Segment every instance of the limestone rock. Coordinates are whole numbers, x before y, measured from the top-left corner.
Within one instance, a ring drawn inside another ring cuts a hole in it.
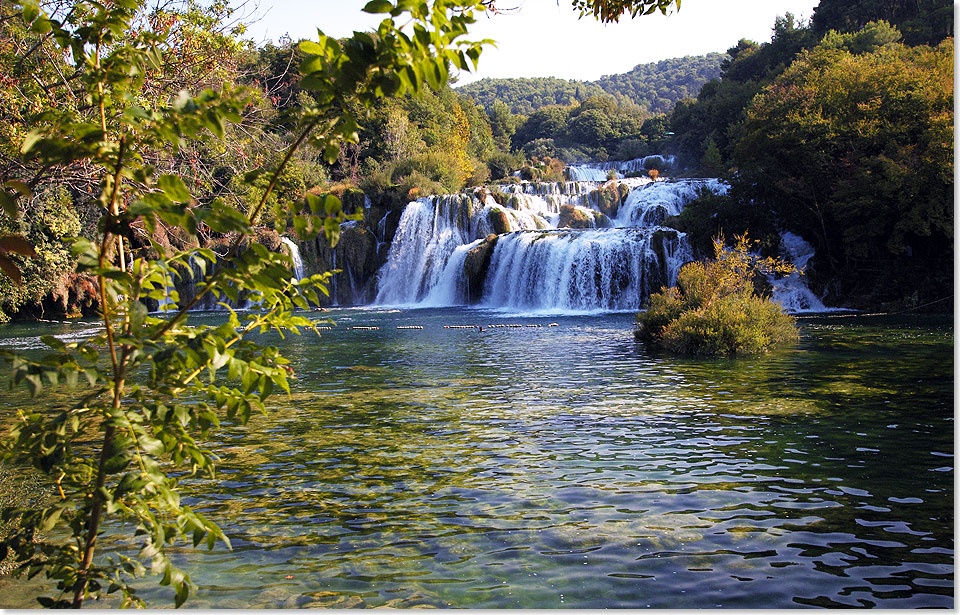
[[[464,263],[464,275],[468,285],[468,302],[474,303],[480,300],[485,279],[493,251],[498,239],[497,234],[490,234],[485,238],[484,242],[470,250],[467,254]]]
[[[499,208],[492,208],[489,210],[488,219],[494,233],[498,235],[510,232],[510,226],[509,219],[506,212]]]
[[[569,205],[561,205],[559,213],[558,227],[564,228],[585,229],[596,227],[593,217],[587,215],[584,211]]]

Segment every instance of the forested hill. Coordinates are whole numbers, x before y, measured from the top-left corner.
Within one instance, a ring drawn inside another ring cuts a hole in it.
[[[564,105],[581,102],[590,97],[606,93],[622,100],[627,100],[647,109],[651,113],[668,113],[677,101],[690,97],[695,97],[703,84],[720,76],[720,65],[725,57],[721,52],[701,56],[688,56],[639,65],[627,73],[605,76],[594,82],[568,80],[549,77],[531,78],[484,79],[456,88],[459,93],[467,95],[489,110],[496,100],[506,103],[514,114],[529,115],[541,107],[558,104]]]

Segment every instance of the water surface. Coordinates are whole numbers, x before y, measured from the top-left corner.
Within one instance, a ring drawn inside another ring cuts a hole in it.
[[[270,416],[256,417],[245,427],[225,426],[212,447],[222,458],[218,480],[185,484],[186,502],[218,520],[232,538],[234,551],[178,551],[177,558],[200,588],[188,607],[449,606],[463,608],[786,608],[803,606],[904,608],[953,606],[953,336],[950,318],[804,318],[799,345],[760,357],[712,360],[673,357],[650,352],[630,337],[632,314],[527,318],[460,308],[439,310],[339,310],[331,313],[338,329],[282,343],[299,376],[292,399],[273,398]],[[141,593],[154,606],[173,602],[153,579],[143,582]],[[480,324],[486,329],[443,329],[443,325]],[[22,606],[11,592],[4,592],[9,607]],[[488,328],[505,322],[539,327]],[[358,325],[381,327],[376,331],[346,329]],[[423,325],[424,330],[397,330],[403,325]]]

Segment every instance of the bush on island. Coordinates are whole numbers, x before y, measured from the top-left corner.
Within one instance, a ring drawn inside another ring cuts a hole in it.
[[[666,288],[650,297],[646,311],[637,314],[635,338],[676,353],[703,355],[722,355],[755,354],[798,339],[795,319],[783,312],[781,307],[770,299],[757,293],[754,282],[755,276],[776,273],[785,275],[796,271],[796,267],[779,259],[765,258],[749,253],[749,241],[746,234],[737,237],[734,247],[726,248],[722,235],[714,240],[714,260],[690,262],[680,269],[677,287]]]

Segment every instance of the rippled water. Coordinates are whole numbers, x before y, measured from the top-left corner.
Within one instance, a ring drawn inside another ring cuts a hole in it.
[[[332,313],[338,330],[284,343],[300,377],[292,401],[277,400],[271,414],[222,431],[214,448],[222,457],[219,480],[187,484],[188,503],[219,520],[231,536],[235,550],[180,551],[178,557],[200,589],[191,607],[389,606],[645,608],[952,607],[954,603],[953,332],[950,318],[804,318],[799,346],[756,358],[716,360],[683,359],[652,353],[631,339],[631,315],[525,318],[487,312],[452,309],[403,311],[342,310]],[[173,601],[149,579],[141,594],[158,607]],[[444,329],[444,324],[539,324],[543,327]],[[354,325],[381,326],[379,331],[346,330]],[[416,323],[424,330],[396,330]]]

